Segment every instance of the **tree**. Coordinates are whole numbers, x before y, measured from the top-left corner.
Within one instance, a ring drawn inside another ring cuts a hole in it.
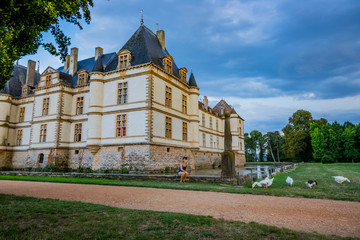
[[[283,145],[283,150],[286,157],[299,161],[308,161],[312,156],[310,130],[310,124],[313,119],[311,113],[307,111],[303,110],[298,110],[289,118],[289,122],[282,130],[284,134],[285,143]]]
[[[70,38],[66,36],[60,28],[60,20],[62,20],[76,25],[82,30],[80,20],[84,20],[87,24],[91,20],[89,7],[93,6],[93,0],[63,0],[59,1],[55,0],[5,0],[1,3],[0,12],[0,88],[1,90],[11,75],[13,68],[13,63],[20,58],[29,54],[35,54],[40,46],[44,47],[50,54],[58,56],[59,54],[64,62],[70,43]],[[51,43],[47,43],[43,41],[43,33],[50,32],[54,38],[57,48]]]
[[[270,156],[268,153],[267,159],[270,160],[276,161],[280,162],[280,155],[282,155],[281,146],[283,144],[283,140],[282,137],[278,131],[274,131],[276,132],[269,132],[263,136],[266,142],[266,149],[269,154],[270,152]]]
[[[342,134],[342,138],[344,149],[344,157],[349,160],[353,160],[359,158],[359,149],[356,148],[356,139],[355,141],[356,134],[356,130],[354,126],[348,125],[350,127],[345,128],[344,132]]]
[[[335,121],[329,126],[328,133],[328,139],[327,143],[328,145],[328,149],[332,152],[334,157],[337,161],[341,160],[343,153],[341,142],[341,137],[343,130],[342,126],[338,123]]]
[[[264,161],[265,146],[265,140],[261,132],[260,132],[256,130],[252,130],[250,134],[251,138],[254,140],[256,148],[256,152],[259,152],[259,156],[258,160],[260,161]]]
[[[256,153],[256,141],[255,143],[254,138],[250,138],[252,137],[247,133],[244,134],[245,140],[245,153],[246,161],[248,162],[252,162],[257,160]]]
[[[325,154],[328,150],[327,140],[328,140],[326,136],[326,125],[319,125],[318,123],[314,122],[310,124],[310,127],[311,143],[313,150],[313,157],[316,159],[322,159]]]

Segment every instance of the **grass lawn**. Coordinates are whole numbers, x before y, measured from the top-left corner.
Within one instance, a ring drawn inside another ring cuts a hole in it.
[[[246,224],[242,222],[230,221],[208,217],[185,214],[134,210],[121,209],[95,204],[35,198],[0,194],[0,239],[124,239],[340,239],[340,237],[305,233],[253,223]]]
[[[243,187],[229,186],[218,184],[213,184],[191,183],[181,184],[177,182],[139,181],[121,180],[93,179],[72,178],[52,177],[7,176],[0,174],[0,179],[7,180],[17,180],[34,181],[55,182],[89,184],[128,186],[145,187],[190,190],[203,191],[210,191],[236,193],[249,194],[262,194],[278,196],[300,196],[310,198],[325,198],[337,200],[360,201],[360,163],[342,163],[332,164],[311,163],[301,165],[293,172],[287,174],[283,173],[276,175],[272,186],[268,189],[256,187],[252,190],[250,183]],[[345,176],[350,179],[351,183],[346,182],[342,184],[336,183],[332,177],[337,175]],[[317,180],[319,185],[314,190],[306,188],[305,182],[310,179]],[[293,187],[288,187],[285,182],[287,176],[293,177],[294,181]]]

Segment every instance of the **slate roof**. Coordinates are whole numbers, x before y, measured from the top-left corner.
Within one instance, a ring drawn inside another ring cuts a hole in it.
[[[161,68],[164,68],[162,60],[166,56],[170,55],[168,51],[163,49],[156,35],[149,29],[142,24],[121,49],[122,50],[129,50],[131,53],[131,60],[130,65],[133,66],[149,63],[151,62]],[[118,58],[116,52],[104,54],[95,61],[95,57],[88,58],[77,62],[77,72],[80,70],[84,70],[89,73],[94,72],[107,72],[116,70],[118,63]],[[16,97],[21,96],[22,90],[22,85],[25,84],[26,74],[26,67],[17,65],[13,72],[13,76],[6,84],[6,86],[0,93],[6,93]],[[60,79],[62,79],[64,83],[70,86],[77,86],[78,77],[77,73],[73,76],[69,75],[69,69],[64,70],[64,65],[55,70],[60,71]],[[175,62],[173,62],[172,71],[173,69],[173,75],[180,79],[179,70]],[[189,86],[197,86],[193,73],[191,74],[189,80]],[[35,75],[35,85],[36,87],[40,77],[38,71]]]
[[[26,84],[27,67],[20,65],[15,65],[13,70],[12,77],[7,81],[5,86],[4,89],[0,90],[0,93],[4,94],[8,94],[16,98],[21,97],[22,93],[22,86]],[[40,79],[40,73],[37,71],[35,71],[35,76],[34,85],[37,86],[38,82]]]
[[[193,87],[197,87],[197,82],[196,84],[195,78],[193,73],[192,71],[189,79],[188,85]]]
[[[121,49],[122,50],[129,50],[131,53],[131,58],[130,65],[133,66],[139,65],[151,62],[160,67],[164,68],[162,60],[165,56],[170,55],[167,49],[163,50],[159,41],[156,35],[149,29],[142,24]],[[105,69],[105,72],[116,70],[118,63],[118,58],[114,55]],[[179,74],[179,70],[174,61],[172,64],[173,73],[176,77],[180,78]]]
[[[244,119],[240,117],[232,106],[230,106],[225,100],[221,100],[215,105],[216,106],[212,109],[219,114],[220,117],[223,109],[224,114],[225,113],[228,112],[232,114],[237,114],[243,121]]]

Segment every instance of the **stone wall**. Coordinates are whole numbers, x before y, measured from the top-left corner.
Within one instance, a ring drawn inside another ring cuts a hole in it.
[[[217,166],[221,165],[221,153],[202,152],[197,151],[197,152],[194,153],[195,163],[195,168],[208,168],[212,167],[212,164],[216,164],[214,165]]]
[[[14,154],[10,151],[8,151],[0,150],[0,168],[3,167],[9,168],[12,167],[12,154]]]

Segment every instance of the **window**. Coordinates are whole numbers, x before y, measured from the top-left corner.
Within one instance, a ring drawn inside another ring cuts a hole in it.
[[[170,87],[166,86],[165,99],[165,105],[166,107],[170,107],[171,109],[172,105],[172,89]]]
[[[186,95],[182,95],[182,112],[186,114],[187,114],[187,96]]]
[[[20,109],[19,118],[19,122],[23,122],[24,121],[25,111],[25,107],[21,107]]]
[[[30,88],[26,85],[25,84],[22,88],[22,97],[25,97],[30,90]]]
[[[47,87],[51,85],[51,76],[52,78],[51,74],[50,74],[46,76],[45,82],[45,86]]]
[[[240,136],[242,133],[242,129],[243,128],[239,127],[239,132]]]
[[[218,132],[219,128],[219,123],[217,119],[216,121],[216,129]]]
[[[125,137],[127,133],[127,115],[125,114],[121,114],[123,115],[117,115],[116,126],[116,137]]]
[[[210,115],[209,120],[210,127],[212,130],[213,126],[213,120],[211,116]]]
[[[74,141],[77,142],[81,142],[82,136],[82,123],[77,123],[79,124],[75,124],[74,137]]]
[[[17,134],[16,145],[21,145],[22,141],[23,130],[21,129],[17,131]]]
[[[165,137],[168,138],[172,138],[172,119],[170,117],[166,117],[165,120]]]
[[[42,124],[40,127],[40,142],[46,142],[47,128],[47,124]]]
[[[169,56],[166,56],[163,60],[164,68],[166,73],[171,74],[173,73],[172,69],[172,65],[173,59],[172,57],[168,55]]]
[[[126,104],[127,102],[128,87],[128,83],[126,82],[122,83],[119,83],[118,86],[118,104]]]
[[[78,81],[77,86],[82,86],[86,84],[87,82],[87,75],[84,71],[82,74],[81,72],[78,76]]]
[[[187,78],[186,73],[187,75],[187,70],[184,66],[183,68],[181,68],[179,72],[181,81],[185,82],[186,84],[187,80],[186,81]]]
[[[210,147],[213,148],[213,137],[214,136],[210,135]]]
[[[219,145],[219,137],[217,137],[217,148],[219,149],[220,148]]]
[[[83,95],[82,97],[77,97],[76,108],[76,115],[80,115],[83,114],[84,99]]]
[[[123,69],[129,67],[130,65],[131,56],[130,51],[126,50],[121,50],[118,54],[118,67],[116,68],[121,69]]]
[[[202,117],[202,126],[206,127],[205,126],[205,114],[203,112]]]
[[[49,98],[44,98],[43,101],[43,105],[42,114],[43,116],[48,115],[49,105]]]
[[[202,135],[203,140],[202,138],[203,142],[203,147],[206,147],[206,136],[204,132]]]
[[[183,141],[187,141],[188,139],[188,133],[187,126],[187,122],[183,122],[182,129],[183,127]]]

